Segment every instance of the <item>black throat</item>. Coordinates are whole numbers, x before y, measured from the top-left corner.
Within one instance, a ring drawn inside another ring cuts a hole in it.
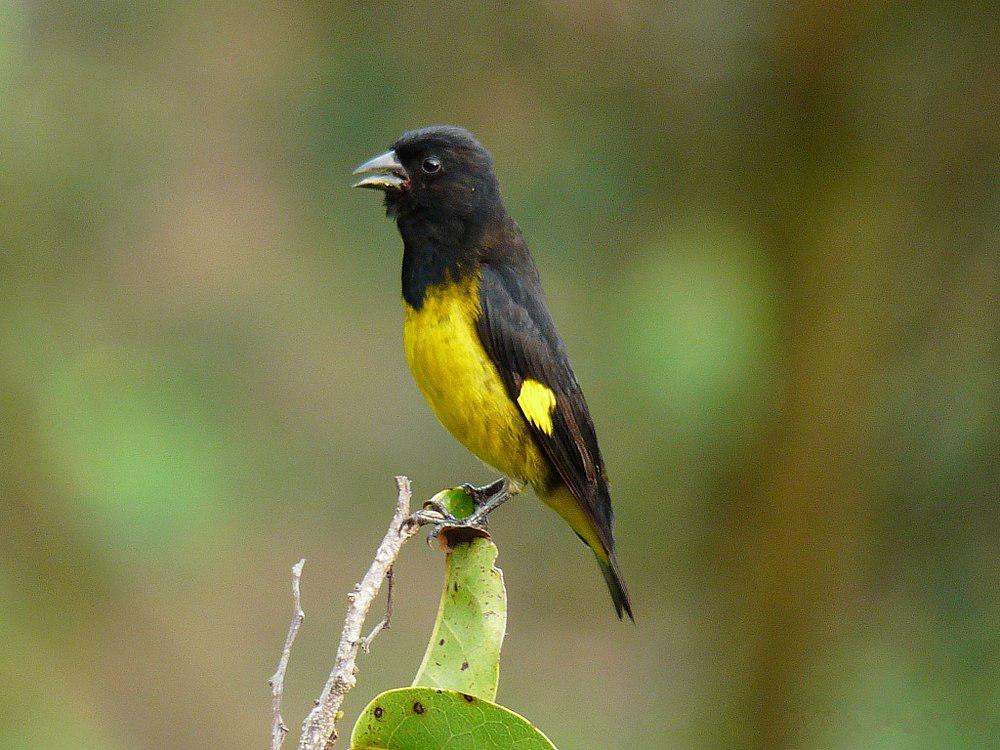
[[[404,245],[402,268],[402,295],[406,303],[414,309],[421,309],[428,289],[441,283],[459,280],[476,271],[486,249],[490,244],[491,227],[502,226],[507,213],[501,201],[486,209],[464,216],[432,216],[420,211],[400,213],[395,217]]]

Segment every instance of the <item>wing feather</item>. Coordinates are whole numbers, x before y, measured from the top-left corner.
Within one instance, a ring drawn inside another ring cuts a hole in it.
[[[520,405],[519,398],[526,381],[538,381],[554,394],[555,405],[551,413],[551,430],[544,430],[534,414],[525,413],[526,421],[534,437],[560,477],[594,522],[607,549],[613,548],[612,535],[613,514],[608,491],[606,474],[593,423],[582,391],[571,368],[564,344],[547,309],[535,268],[516,269],[508,264],[482,264],[480,287],[481,315],[477,324],[482,343],[501,374],[511,398]]]

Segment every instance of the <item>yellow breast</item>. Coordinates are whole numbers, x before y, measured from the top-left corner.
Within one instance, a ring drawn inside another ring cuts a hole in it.
[[[521,411],[510,398],[497,370],[481,344],[475,324],[481,312],[479,303],[478,277],[473,277],[428,288],[420,310],[405,304],[404,342],[407,359],[414,379],[442,424],[477,457],[506,475],[539,486],[544,484],[548,476],[548,465],[531,436]]]

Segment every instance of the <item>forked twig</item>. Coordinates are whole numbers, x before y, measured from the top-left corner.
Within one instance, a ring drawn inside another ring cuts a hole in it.
[[[376,552],[374,560],[362,579],[348,596],[348,608],[333,668],[320,696],[304,721],[297,750],[327,750],[337,740],[336,723],[344,698],[356,683],[356,658],[362,642],[361,631],[366,617],[389,571],[395,562],[404,543],[419,531],[420,524],[410,521],[411,489],[409,479],[400,475],[396,480],[398,491],[396,511],[384,537]]]
[[[383,619],[378,623],[364,640],[361,645],[361,649],[366,653],[370,653],[371,644],[377,635],[383,630],[389,629],[392,614],[393,578],[393,566],[390,566],[386,572],[387,595],[386,602],[386,610]]]

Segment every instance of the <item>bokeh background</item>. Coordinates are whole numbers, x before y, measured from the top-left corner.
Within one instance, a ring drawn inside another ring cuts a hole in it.
[[[527,234],[600,431],[618,508],[620,548],[636,602],[638,625],[618,624],[590,555],[552,513],[528,497],[493,520],[511,600],[499,700],[533,719],[562,748],[985,748],[997,739],[996,249],[998,240],[997,18],[989,3],[548,2],[501,4],[69,2],[0,0],[0,746],[8,750],[267,747],[270,676],[290,617],[289,566],[303,556],[305,622],[289,668],[285,716],[295,729],[328,673],[348,590],[366,566],[394,506],[393,474],[410,474],[420,497],[459,482],[493,478],[437,425],[408,376],[401,351],[400,240],[372,193],[348,190],[351,169],[409,127],[436,122],[465,124],[492,149],[511,210]],[[403,551],[393,626],[363,661],[344,727],[371,696],[412,678],[437,605],[441,555],[416,542]]]

